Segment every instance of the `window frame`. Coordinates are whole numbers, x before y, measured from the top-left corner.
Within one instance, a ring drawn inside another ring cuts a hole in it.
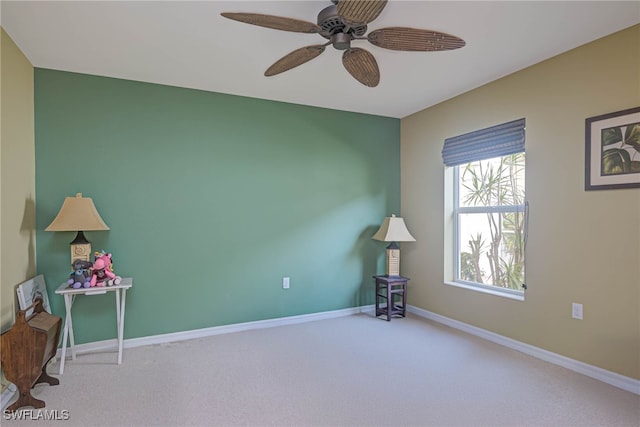
[[[525,282],[520,290],[479,283],[461,279],[460,274],[461,248],[460,235],[461,223],[460,217],[464,214],[518,212],[525,215],[524,231],[525,235],[525,248],[526,248],[527,208],[527,202],[525,201],[519,205],[483,206],[459,207],[460,202],[459,198],[460,194],[460,168],[465,167],[468,163],[452,166],[453,171],[452,194],[452,253],[453,259],[451,264],[452,268],[452,281],[445,281],[446,284],[518,300],[524,300],[524,296],[526,288]],[[492,159],[497,159],[506,156],[504,155],[492,157]],[[526,173],[526,155],[525,157],[525,175]],[[526,266],[526,251],[524,261]],[[525,280],[526,278],[526,267],[525,269]]]

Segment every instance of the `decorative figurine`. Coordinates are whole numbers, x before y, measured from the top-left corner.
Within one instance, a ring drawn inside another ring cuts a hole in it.
[[[97,252],[95,254],[95,260],[92,271],[93,272],[90,283],[91,287],[97,286],[99,287],[117,285],[121,283],[121,277],[116,275],[113,271],[112,262],[112,257],[111,253]]]
[[[67,282],[70,285],[68,286],[77,289],[82,287],[87,288],[91,286],[91,279],[92,275],[90,271],[92,263],[88,261],[80,259],[77,259],[73,261],[72,267],[73,271],[71,272],[70,277]]]

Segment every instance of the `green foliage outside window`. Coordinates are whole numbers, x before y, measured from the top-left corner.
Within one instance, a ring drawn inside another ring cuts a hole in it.
[[[475,231],[460,238],[460,279],[467,281],[499,287],[520,290],[524,282],[524,251],[525,237],[524,228],[525,216],[523,210],[524,202],[524,176],[525,158],[524,153],[517,153],[496,159],[472,162],[460,167],[460,194],[459,207],[473,207],[477,217],[483,217],[487,219],[469,227]],[[484,208],[488,208],[485,213],[476,214]]]

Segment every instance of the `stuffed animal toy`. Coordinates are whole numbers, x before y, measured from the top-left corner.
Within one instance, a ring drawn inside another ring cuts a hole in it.
[[[102,253],[95,253],[96,258],[93,265],[92,274],[90,282],[90,287],[99,286],[99,287],[117,285],[121,283],[121,277],[116,275],[113,271],[112,266],[111,254],[102,252]]]
[[[90,271],[92,264],[91,262],[79,259],[75,259],[72,265],[72,271],[69,278],[67,282],[70,287],[77,289],[82,287],[87,288],[91,286],[90,284],[92,275]]]

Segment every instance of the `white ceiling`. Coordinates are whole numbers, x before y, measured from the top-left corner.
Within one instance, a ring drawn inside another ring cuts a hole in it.
[[[0,14],[2,26],[35,67],[47,68],[134,80],[400,118],[563,52],[640,22],[640,1],[390,1],[378,19],[369,24],[369,31],[391,25],[435,30],[458,36],[468,42],[464,48],[445,52],[398,52],[375,47],[364,40],[353,42],[353,46],[363,47],[374,55],[380,68],[381,82],[377,88],[365,87],[352,78],[342,66],[341,52],[330,47],[318,58],[277,76],[264,78],[263,73],[273,62],[297,48],[326,42],[320,35],[285,32],[236,22],[220,17],[221,12],[250,12],[282,16],[315,22],[318,11],[331,4],[329,0],[319,1],[12,1],[2,0]]]

